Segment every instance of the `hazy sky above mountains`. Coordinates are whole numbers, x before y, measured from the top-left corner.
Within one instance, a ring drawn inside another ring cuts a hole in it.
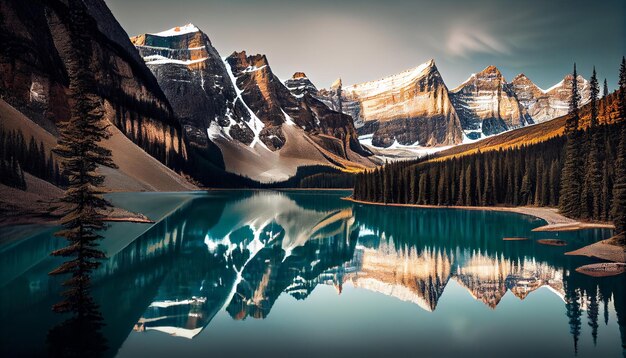
[[[537,0],[521,1],[495,0],[361,1],[319,0],[299,1],[255,0],[105,0],[129,36],[160,31],[192,22],[206,33],[222,56],[245,49],[249,54],[260,53],[266,54],[274,73],[284,81],[297,71],[304,71],[318,88],[328,87],[335,78],[342,77],[344,85],[377,79],[418,65],[433,58],[448,86],[453,89],[470,75],[490,65],[496,65],[510,82],[517,73],[524,73],[542,88],[547,88],[560,81],[576,61],[580,72],[588,79],[595,64],[601,81],[607,76],[611,89],[615,88],[619,62],[626,51],[626,0],[583,1],[579,0]]]

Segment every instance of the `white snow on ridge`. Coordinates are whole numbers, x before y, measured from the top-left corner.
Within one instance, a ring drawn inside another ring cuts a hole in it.
[[[190,47],[186,49],[178,48],[173,48],[156,46],[146,45],[135,45],[135,47],[147,48],[151,49],[160,50],[166,50],[181,51],[186,50],[190,51],[201,50],[205,48],[207,46]]]
[[[451,93],[456,93],[458,92],[469,83],[472,81],[474,81],[476,78],[476,73],[472,73],[467,79],[455,88],[448,91]]]
[[[208,59],[205,57],[199,59],[193,60],[178,60],[169,58],[159,55],[151,55],[144,57],[145,63],[149,65],[162,64],[171,64],[190,65],[202,62]]]
[[[416,67],[378,80],[366,82],[345,87],[341,90],[345,93],[352,93],[360,97],[368,97],[377,95],[394,89],[398,89],[409,85],[417,79],[426,74],[426,70],[435,64],[432,59]]]
[[[564,80],[561,80],[561,81],[549,88],[544,90],[545,89],[539,88],[543,93],[547,93],[555,89],[563,86],[564,84]]]
[[[150,34],[155,36],[166,37],[177,36],[201,31],[196,27],[196,26],[190,23],[188,24],[183,26],[179,26],[157,33]]]

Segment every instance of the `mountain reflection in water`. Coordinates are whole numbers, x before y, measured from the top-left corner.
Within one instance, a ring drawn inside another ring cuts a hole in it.
[[[594,344],[598,339],[598,327],[612,315],[617,317],[622,346],[626,341],[626,304],[624,276],[598,279],[577,274],[574,269],[588,259],[564,256],[563,252],[606,237],[611,233],[597,229],[560,235],[569,245],[561,248],[538,245],[534,241],[550,234],[530,232],[542,222],[516,214],[445,209],[412,209],[355,205],[339,199],[346,193],[307,192],[237,191],[198,195],[109,258],[94,277],[94,295],[100,304],[106,325],[103,329],[113,356],[127,338],[130,331],[171,335],[192,339],[198,336],[221,311],[235,320],[267,318],[281,294],[285,293],[299,300],[306,300],[319,285],[333,286],[339,296],[346,285],[388,296],[413,304],[428,312],[436,311],[441,298],[452,282],[467,290],[474,299],[495,310],[508,291],[522,301],[543,286],[562,300],[569,327],[562,328],[570,333],[575,351],[584,325],[589,325]],[[7,279],[0,298],[3,322],[26,310],[36,312],[56,297],[56,283],[44,273],[54,263],[44,260],[23,273]],[[22,336],[20,330],[2,323],[0,334],[6,337],[7,331]],[[500,238],[517,236],[533,238],[527,241],[507,242]],[[47,314],[35,317],[52,324],[56,319]],[[36,318],[26,314],[25,320]]]

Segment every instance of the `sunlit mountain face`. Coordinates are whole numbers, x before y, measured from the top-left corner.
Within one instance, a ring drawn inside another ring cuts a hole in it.
[[[363,206],[340,200],[346,193],[318,191],[310,192],[222,191],[208,194],[190,194],[189,199],[138,238],[123,244],[120,237],[109,237],[109,258],[94,276],[94,295],[100,304],[106,323],[103,332],[109,343],[110,354],[130,355],[142,350],[147,342],[173,339],[193,347],[210,344],[217,352],[227,354],[229,338],[240,335],[263,337],[267,334],[282,336],[317,334],[333,329],[315,320],[329,314],[339,322],[348,318],[357,326],[391,323],[389,337],[402,350],[412,351],[403,335],[426,326],[445,335],[445,323],[472,317],[472,335],[491,335],[489,328],[503,318],[522,329],[543,319],[561,323],[555,328],[545,327],[544,333],[567,346],[567,356],[577,351],[594,353],[621,352],[626,339],[626,286],[623,277],[597,279],[576,273],[574,269],[587,260],[562,254],[610,235],[602,230],[562,234],[558,238],[567,241],[567,247],[542,246],[535,241],[555,234],[530,232],[543,222],[533,218],[508,213],[436,209],[415,209]],[[2,311],[0,333],[6,337],[9,331],[17,337],[42,337],[56,318],[49,313],[49,303],[56,299],[58,285],[46,274],[55,264],[41,254],[37,265],[22,268],[16,261],[3,260],[1,305],[11,309]],[[276,342],[255,338],[255,348],[270,354]],[[15,316],[34,317],[45,323],[33,330]],[[393,326],[394,312],[408,318],[408,327]],[[20,257],[20,246],[0,252],[3,257]],[[31,252],[48,252],[48,247],[37,250],[43,239],[26,245]],[[335,345],[342,347],[350,338],[338,330]],[[516,333],[501,329],[503,343]],[[528,237],[527,241],[503,241],[502,237]],[[364,350],[375,343],[374,335],[362,345]],[[536,313],[520,317],[516,313],[526,310]],[[285,349],[295,348],[297,337]],[[463,339],[454,344],[464,346]]]

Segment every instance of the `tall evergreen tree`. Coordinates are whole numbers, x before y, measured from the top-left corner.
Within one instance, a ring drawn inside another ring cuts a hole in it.
[[[105,178],[97,172],[98,165],[114,167],[110,151],[100,146],[99,142],[108,135],[107,129],[98,97],[96,95],[95,81],[89,67],[92,51],[88,28],[91,24],[85,6],[81,0],[69,0],[69,29],[73,52],[68,60],[68,73],[70,80],[70,93],[74,102],[69,120],[60,124],[60,137],[55,151],[62,160],[63,172],[68,179],[68,187],[62,200],[66,205],[66,212],[61,221],[63,229],[55,234],[68,240],[68,246],[53,251],[52,255],[65,257],[69,259],[52,271],[51,275],[71,274],[70,278],[62,284],[67,288],[62,294],[64,299],[52,307],[55,311],[72,313],[77,317],[98,316],[97,307],[90,294],[90,273],[101,264],[99,260],[104,258],[104,253],[98,249],[98,241],[103,237],[96,232],[105,227],[102,211],[109,203],[102,197],[103,191],[99,189]]]
[[[602,179],[602,161],[601,154],[603,150],[604,135],[598,127],[598,105],[599,87],[597,79],[595,67],[594,66],[590,82],[590,125],[591,137],[589,145],[589,153],[587,159],[587,164],[585,167],[585,187],[583,191],[585,194],[582,199],[581,209],[583,209],[580,216],[599,220],[601,215]]]
[[[581,148],[580,137],[578,133],[579,119],[579,112],[580,94],[578,89],[576,65],[574,64],[572,87],[569,103],[569,112],[565,127],[565,131],[567,135],[566,156],[561,178],[561,189],[559,206],[560,210],[564,215],[572,217],[579,217],[581,203],[580,198],[580,194],[582,186],[582,165],[580,160]]]

